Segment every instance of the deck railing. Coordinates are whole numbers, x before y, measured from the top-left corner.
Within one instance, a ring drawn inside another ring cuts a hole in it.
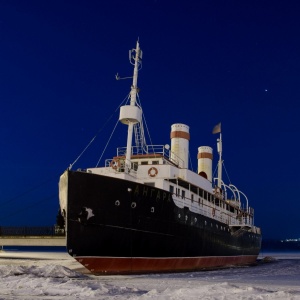
[[[172,152],[170,148],[163,145],[146,145],[144,154],[157,154],[162,156],[166,158],[173,163],[179,166],[180,168],[183,164],[183,160],[174,153]],[[117,149],[117,156],[126,156],[126,152],[127,148],[125,147],[120,147],[118,148]],[[131,155],[141,155],[140,151],[140,147],[134,146],[131,149]]]

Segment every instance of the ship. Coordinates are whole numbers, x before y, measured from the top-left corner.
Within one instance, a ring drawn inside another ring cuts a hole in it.
[[[199,146],[197,155],[198,168],[196,172],[189,169],[189,149],[190,131],[188,125],[180,123],[172,124],[169,143],[161,145],[150,145],[146,143],[143,114],[137,85],[138,73],[141,69],[143,53],[137,40],[136,47],[129,51],[129,59],[133,67],[132,85],[126,104],[120,106],[118,121],[128,127],[126,147],[119,147],[105,162],[102,166],[73,170],[73,165],[69,166],[59,178],[59,193],[60,211],[63,217],[66,234],[66,246],[68,253],[92,273],[98,275],[125,274],[135,274],[197,271],[241,265],[255,264],[260,251],[262,238],[261,229],[254,225],[254,209],[249,205],[247,196],[234,185],[225,183],[222,178],[222,141],[221,122],[212,128],[217,140],[217,151],[218,155],[216,177],[212,173],[213,159],[213,149],[209,146]],[[122,79],[118,74],[116,79]]]

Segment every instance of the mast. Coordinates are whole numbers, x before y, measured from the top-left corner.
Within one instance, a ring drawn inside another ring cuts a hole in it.
[[[132,63],[134,66],[133,80],[131,88],[130,99],[131,97],[130,105],[132,105],[134,106],[136,102],[137,88],[137,83],[139,67],[141,63],[141,60],[142,52],[139,46],[139,41],[137,41],[136,45],[136,49],[129,51],[131,65]],[[132,51],[135,51],[135,57],[131,56]],[[132,60],[133,58],[134,62],[132,62]]]
[[[223,164],[222,157],[222,140],[221,127],[221,123],[218,123],[213,129],[212,133],[215,134],[220,133],[219,139],[217,139],[217,149],[219,156],[218,167],[218,171],[217,186],[220,190],[222,186],[222,162]]]
[[[136,49],[129,50],[129,59],[131,64],[134,65],[133,79],[130,94],[130,105],[125,105],[120,108],[120,114],[119,121],[124,124],[128,125],[127,142],[126,150],[125,167],[125,172],[129,174],[131,167],[131,160],[132,144],[133,128],[134,124],[141,122],[142,118],[142,112],[140,108],[136,104],[136,100],[138,88],[137,86],[138,72],[141,66],[142,52],[139,46],[139,40],[136,44]],[[135,55],[131,54],[135,51]]]
[[[222,135],[220,131],[220,136],[218,140],[217,138],[217,150],[219,155],[218,168],[218,181],[217,185],[220,189],[221,188],[222,182],[222,162],[223,164],[222,157]]]

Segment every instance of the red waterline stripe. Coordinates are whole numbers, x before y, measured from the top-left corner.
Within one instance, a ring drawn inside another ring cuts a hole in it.
[[[94,274],[119,274],[142,273],[174,272],[190,271],[194,271],[209,268],[218,268],[233,265],[245,265],[255,263],[258,255],[249,255],[245,256],[219,256],[187,258],[144,258],[106,257],[93,257],[79,256],[74,258]]]

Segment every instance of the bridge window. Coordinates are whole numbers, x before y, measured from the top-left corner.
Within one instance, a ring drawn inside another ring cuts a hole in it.
[[[174,186],[170,185],[169,190],[173,195],[174,192]]]

